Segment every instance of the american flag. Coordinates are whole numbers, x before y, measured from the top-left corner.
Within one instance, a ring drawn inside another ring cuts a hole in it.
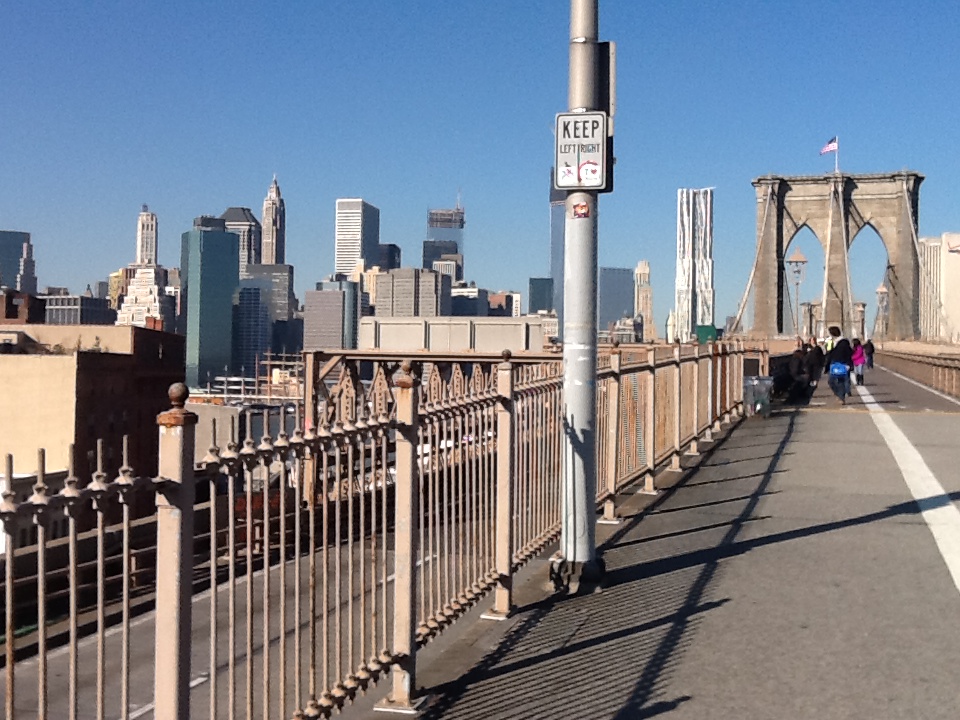
[[[831,152],[838,152],[838,139],[836,136],[829,140],[820,151],[820,155],[822,155]]]

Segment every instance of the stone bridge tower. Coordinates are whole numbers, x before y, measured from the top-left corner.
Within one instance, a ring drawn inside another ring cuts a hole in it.
[[[826,260],[823,302],[824,326],[839,325],[848,337],[854,334],[856,316],[849,278],[849,247],[863,227],[870,225],[880,237],[887,251],[888,262],[884,280],[889,290],[889,323],[887,336],[891,339],[913,339],[919,336],[919,290],[920,268],[917,246],[919,187],[924,177],[916,172],[904,171],[898,173],[854,175],[840,173],[823,176],[764,176],[753,180],[757,199],[757,257],[753,282],[754,295],[753,334],[766,337],[781,335],[786,331],[784,313],[787,289],[784,262],[793,238],[806,225],[821,242]]]

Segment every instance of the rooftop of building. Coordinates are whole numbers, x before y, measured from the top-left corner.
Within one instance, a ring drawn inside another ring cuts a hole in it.
[[[229,223],[247,223],[259,225],[259,221],[250,208],[242,207],[229,207],[219,218]]]
[[[463,207],[459,207],[451,209],[432,209],[428,211],[428,226],[435,228],[453,228],[462,229],[465,225],[465,213]]]
[[[158,330],[133,326],[97,325],[8,324],[0,327],[0,343],[6,342],[18,345],[20,352],[42,354],[71,353],[78,350],[122,354],[138,354],[138,346],[152,354],[148,346],[160,342],[167,346],[167,354],[172,356],[182,352],[183,337]]]

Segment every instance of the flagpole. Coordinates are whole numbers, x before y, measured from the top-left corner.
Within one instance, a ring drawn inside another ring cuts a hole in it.
[[[836,136],[835,143],[836,141],[835,160],[835,174],[839,174],[839,161],[838,163],[839,155],[839,136]]]

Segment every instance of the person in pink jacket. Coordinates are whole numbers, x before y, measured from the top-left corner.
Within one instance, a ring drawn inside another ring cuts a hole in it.
[[[856,385],[864,385],[864,368],[867,360],[864,348],[859,339],[853,339],[852,344],[853,348],[852,357],[852,361],[854,368],[854,374]]]

